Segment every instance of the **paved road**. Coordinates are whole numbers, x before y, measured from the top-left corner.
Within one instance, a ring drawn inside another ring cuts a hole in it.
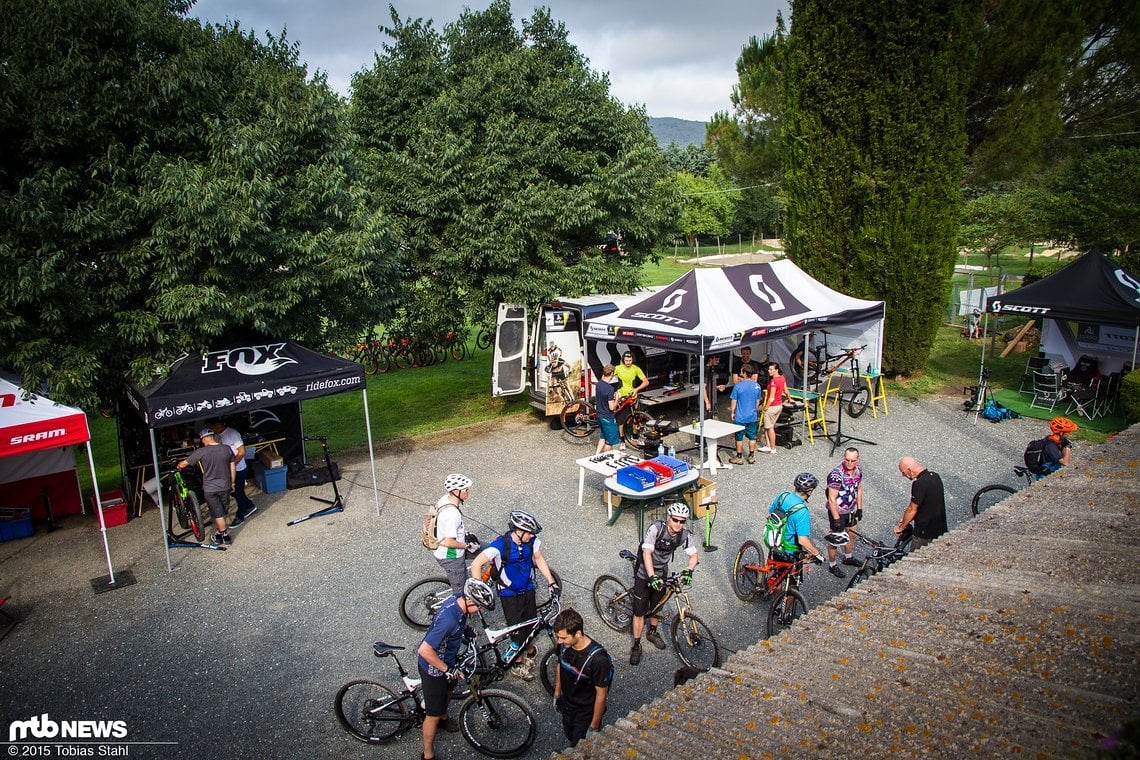
[[[502,525],[510,508],[525,507],[540,515],[549,558],[567,581],[566,601],[583,612],[588,630],[612,651],[619,668],[608,721],[649,701],[670,687],[679,659],[649,647],[639,668],[627,666],[628,640],[604,628],[592,610],[587,589],[600,572],[628,572],[616,553],[637,543],[632,516],[606,528],[599,476],[587,475],[586,507],[576,508],[577,470],[572,460],[592,450],[528,416],[392,447],[378,455],[381,495],[378,517],[365,460],[342,455],[348,511],[286,528],[285,522],[316,508],[307,496],[329,493],[329,486],[258,498],[262,511],[238,531],[231,551],[174,550],[175,572],[166,573],[156,511],[108,532],[118,568],[131,568],[138,584],[95,596],[88,580],[105,573],[97,530],[90,519],[68,518],[62,530],[0,545],[0,594],[24,621],[0,643],[0,726],[47,712],[53,720],[123,720],[133,741],[174,743],[131,746],[130,757],[415,757],[420,748],[414,735],[388,750],[361,746],[339,728],[332,711],[332,698],[342,681],[374,674],[393,681],[394,671],[371,656],[370,645],[378,638],[415,647],[420,635],[401,623],[394,610],[403,587],[435,567],[417,537],[425,504],[438,498],[443,477],[453,471],[469,473],[476,481],[468,511],[474,531],[487,538]],[[913,403],[892,399],[890,416],[845,422],[846,431],[878,442],[864,448],[867,533],[885,538],[905,503],[909,485],[895,469],[899,456],[911,453],[944,476],[953,524],[967,517],[969,496],[980,484],[1005,476],[1028,439],[1041,436],[1042,422],[1029,420],[973,424],[954,398]],[[731,651],[762,639],[766,607],[741,603],[731,594],[727,572],[742,539],[756,536],[768,502],[803,469],[824,476],[842,454],[819,442],[780,452],[718,476],[721,510],[712,539],[722,550],[703,554],[695,585],[695,607]],[[542,735],[528,757],[544,757],[564,746],[562,734],[538,682],[505,684],[532,700],[542,720]],[[813,605],[843,589],[843,582],[815,570],[806,584]],[[458,735],[447,735],[439,747],[444,756],[469,756],[471,750]],[[822,536],[822,493],[812,501],[815,533]]]

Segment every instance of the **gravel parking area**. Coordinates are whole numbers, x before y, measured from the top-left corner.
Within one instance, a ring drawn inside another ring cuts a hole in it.
[[[235,533],[235,545],[227,552],[174,549],[175,572],[166,573],[157,511],[108,532],[116,569],[131,568],[138,583],[95,596],[88,581],[106,572],[94,519],[68,517],[59,530],[0,545],[0,595],[22,622],[0,643],[0,715],[5,723],[47,713],[54,720],[122,720],[127,725],[130,757],[416,757],[420,749],[417,731],[387,748],[367,748],[342,731],[332,711],[333,697],[343,681],[366,676],[398,683],[393,665],[372,657],[371,644],[378,639],[415,648],[421,635],[403,624],[395,611],[401,591],[411,582],[438,569],[417,538],[425,506],[439,497],[444,475],[464,471],[476,480],[467,512],[469,528],[486,540],[503,527],[508,509],[524,506],[540,517],[547,558],[566,580],[565,602],[582,611],[588,632],[609,648],[618,668],[607,723],[663,693],[680,663],[674,653],[646,647],[641,666],[628,666],[628,640],[604,627],[592,609],[588,588],[601,572],[629,573],[617,552],[637,545],[634,516],[626,515],[606,528],[600,476],[587,473],[584,508],[576,507],[578,472],[573,460],[593,452],[594,441],[576,442],[534,417],[524,416],[388,447],[378,455],[379,517],[364,456],[339,456],[347,511],[288,527],[284,523],[319,507],[309,496],[328,496],[331,485],[255,498],[261,511]],[[865,531],[885,540],[907,501],[910,485],[896,470],[900,455],[913,455],[945,479],[951,527],[969,516],[969,498],[980,485],[997,480],[1015,485],[1011,472],[1028,440],[1043,435],[1045,422],[1027,419],[992,424],[963,413],[957,397],[908,402],[890,398],[890,415],[844,421],[845,432],[877,442],[860,446],[865,474]],[[767,609],[762,603],[743,604],[732,595],[728,572],[742,540],[758,537],[768,503],[802,470],[824,478],[843,453],[818,440],[717,474],[720,508],[712,538],[719,551],[702,553],[693,591],[694,608],[730,651],[762,639]],[[538,680],[527,684],[512,678],[500,685],[528,697],[540,717],[540,737],[526,757],[543,757],[564,747],[560,725]],[[809,605],[843,590],[845,583],[816,568],[806,580]],[[459,734],[447,734],[436,744],[441,757],[466,757],[474,754]],[[826,533],[821,490],[811,500],[814,537]],[[675,417],[686,423],[691,415],[679,408]]]

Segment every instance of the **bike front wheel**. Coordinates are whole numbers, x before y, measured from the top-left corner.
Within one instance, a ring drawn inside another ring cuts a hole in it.
[[[490,756],[500,758],[515,757],[523,753],[533,745],[537,732],[537,720],[532,710],[522,699],[506,691],[494,690],[480,690],[466,701],[460,709],[458,719],[464,737],[477,751]]]
[[[869,564],[870,563],[865,563],[851,578],[846,586],[846,590],[850,590],[872,576],[873,571]]]
[[[543,657],[540,664],[540,679],[549,696],[554,694],[556,674],[560,664],[557,645],[550,649]]]
[[[867,409],[869,405],[870,393],[869,389],[864,385],[858,385],[853,389],[853,393],[847,402],[847,409],[849,416],[856,418],[861,416]]]
[[[590,436],[597,427],[594,409],[588,401],[578,400],[569,403],[564,406],[559,418],[563,429],[573,437],[578,438],[584,438]]]
[[[794,382],[798,386],[802,384],[805,378],[805,373],[809,385],[817,384],[819,377],[819,364],[815,357],[809,353],[805,364],[805,352],[802,344],[792,352],[789,362]]]
[[[532,575],[535,589],[535,599],[536,607],[540,608],[549,602],[551,597],[550,587],[543,576],[535,568]],[[563,588],[561,576],[551,567],[551,574],[555,582],[559,589]]]
[[[592,596],[595,608],[602,621],[613,630],[620,632],[628,631],[632,624],[632,603],[630,591],[617,577],[609,574],[603,574],[597,578],[594,584]]]
[[[205,533],[202,522],[200,508],[196,495],[190,490],[184,498],[178,495],[174,496],[174,503],[180,524],[190,529],[197,541],[201,542],[204,538]]]
[[[984,511],[1007,498],[1016,492],[1014,488],[999,484],[992,484],[984,487],[975,493],[971,502],[971,508],[973,515],[977,516]]]
[[[778,596],[770,608],[768,617],[767,626],[768,638],[772,637],[791,626],[795,620],[807,612],[807,602],[800,592],[794,589],[790,589]]]
[[[710,629],[699,617],[690,613],[684,616],[683,621],[680,615],[674,617],[670,626],[671,638],[678,656],[688,666],[706,671],[721,664],[721,652],[719,643]]]
[[[743,601],[750,601],[763,586],[764,575],[758,568],[764,565],[764,552],[756,541],[748,540],[741,546],[734,563],[732,573],[732,585],[735,595]]]
[[[371,744],[385,743],[412,726],[412,716],[406,701],[382,683],[369,680],[354,680],[341,687],[336,696],[335,707],[338,720],[344,729],[358,740]]]
[[[405,590],[401,597],[399,611],[401,617],[408,625],[425,631],[429,627],[438,609],[453,593],[450,585],[445,576],[422,578],[415,582]]]

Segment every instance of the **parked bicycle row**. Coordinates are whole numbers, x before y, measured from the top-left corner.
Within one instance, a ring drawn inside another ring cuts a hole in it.
[[[493,330],[487,327],[481,327],[473,333],[466,328],[446,331],[434,337],[416,335],[402,336],[385,333],[378,338],[368,336],[363,337],[344,351],[345,357],[362,365],[368,375],[385,373],[391,370],[430,366],[451,360],[461,361],[473,355],[475,351],[488,349],[493,344]]]

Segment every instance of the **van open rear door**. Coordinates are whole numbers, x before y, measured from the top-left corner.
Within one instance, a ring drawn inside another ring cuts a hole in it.
[[[526,370],[528,342],[527,337],[527,314],[525,305],[499,304],[498,310],[494,348],[492,387],[493,396],[518,395],[526,390]]]

